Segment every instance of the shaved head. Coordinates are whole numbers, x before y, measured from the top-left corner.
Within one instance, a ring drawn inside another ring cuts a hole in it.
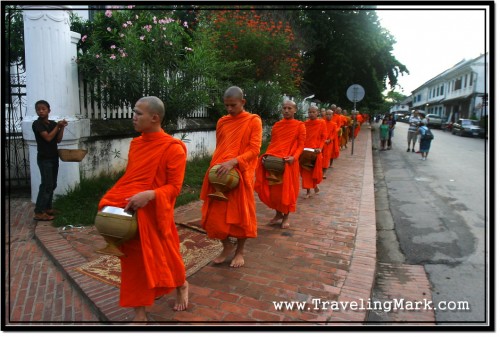
[[[229,87],[225,92],[223,97],[224,99],[229,98],[243,99],[244,97],[242,89],[236,86],[231,86],[233,87]]]
[[[139,99],[138,102],[142,102],[147,104],[149,109],[152,114],[158,114],[161,122],[164,118],[165,114],[165,110],[163,102],[157,97],[155,96],[148,96]]]

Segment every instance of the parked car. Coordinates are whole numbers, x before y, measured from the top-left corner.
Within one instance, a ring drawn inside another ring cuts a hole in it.
[[[443,121],[441,116],[434,114],[428,114],[424,117],[427,121],[427,126],[431,128],[433,127],[437,128],[441,128]]]
[[[461,136],[467,136],[478,137],[485,138],[485,130],[479,126],[479,122],[476,120],[464,119],[460,119],[455,123],[453,125],[452,130],[452,134],[457,134]]]

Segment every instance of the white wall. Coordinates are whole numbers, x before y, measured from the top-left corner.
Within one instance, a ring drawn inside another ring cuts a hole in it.
[[[125,138],[121,139],[115,139],[101,140],[93,142],[83,142],[80,147],[89,151],[80,164],[80,172],[83,178],[88,178],[98,176],[101,174],[110,174],[119,172],[125,169],[128,161],[128,152],[132,138]],[[201,131],[186,133],[178,133],[171,135],[179,140],[183,138],[188,150],[188,160],[198,155],[212,155],[215,148],[215,130],[213,131]]]

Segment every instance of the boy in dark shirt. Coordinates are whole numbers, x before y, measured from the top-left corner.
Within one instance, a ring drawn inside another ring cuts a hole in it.
[[[47,118],[50,112],[50,106],[48,102],[41,100],[35,103],[35,109],[39,118],[33,122],[32,128],[34,133],[37,144],[37,163],[40,170],[41,182],[36,202],[34,220],[41,221],[49,221],[54,219],[54,211],[52,208],[52,202],[54,190],[56,189],[59,164],[59,160],[57,148],[57,144],[62,141],[65,126],[69,123],[65,120],[56,122]]]

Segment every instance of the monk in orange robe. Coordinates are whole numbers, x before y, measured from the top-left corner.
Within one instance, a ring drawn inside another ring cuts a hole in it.
[[[332,105],[332,109],[334,113],[332,117],[332,119],[336,124],[338,129],[337,134],[337,140],[335,144],[334,145],[332,156],[334,159],[339,157],[340,155],[340,151],[342,148],[342,136],[344,131],[343,130],[345,122],[345,120],[341,114],[341,107],[337,107],[334,105]]]
[[[147,317],[145,307],[152,305],[155,299],[176,289],[177,295],[174,310],[185,310],[188,305],[188,284],[186,280],[185,268],[180,251],[180,243],[174,219],[174,205],[183,183],[187,154],[186,147],[183,142],[165,133],[160,125],[165,113],[163,103],[159,98],[153,96],[140,98],[135,105],[133,120],[134,129],[143,134],[131,141],[126,172],[108,192],[100,200],[98,208],[100,210],[105,206],[116,206],[135,213],[138,225],[137,235],[119,247],[125,255],[121,259],[120,306],[135,308],[134,321],[147,321]]]
[[[312,169],[305,168],[301,165],[300,171],[302,179],[302,187],[307,190],[305,197],[306,199],[312,196],[310,192],[310,189],[314,188],[315,194],[319,193],[319,189],[318,185],[322,182],[323,178],[322,166],[323,160],[322,152],[327,136],[327,131],[325,121],[318,118],[319,109],[315,106],[311,106],[309,109],[308,114],[309,119],[304,122],[306,129],[306,138],[304,146],[306,148],[312,148],[317,155],[314,166]]]
[[[357,111],[353,111],[353,118],[356,122],[355,123],[354,138],[357,138],[357,136],[359,132],[364,120],[362,115]]]
[[[293,118],[298,108],[295,102],[289,100],[284,102],[282,109],[283,119],[274,124],[271,133],[271,140],[266,152],[259,159],[256,174],[255,190],[263,203],[276,211],[274,218],[270,220],[269,225],[281,224],[281,228],[285,229],[290,227],[289,218],[289,213],[296,211],[296,201],[298,197],[300,189],[299,182],[299,157],[303,150],[306,134],[304,123]],[[283,158],[285,165],[284,171],[281,178],[282,182],[274,183],[266,179],[270,174],[265,170],[262,160],[268,156],[272,156]]]
[[[323,156],[323,166],[322,164],[323,172],[323,179],[326,179],[326,170],[333,165],[333,157],[334,145],[338,136],[337,132],[338,132],[336,124],[332,119],[333,115],[333,111],[331,109],[327,109],[325,116],[325,122],[327,130],[327,138],[322,152]]]
[[[342,110],[342,111],[344,119],[344,124],[345,126],[343,136],[342,145],[343,145],[345,149],[347,149],[347,145],[352,136],[352,128],[353,122],[350,116],[348,114],[346,109]]]
[[[257,225],[254,192],[254,177],[262,140],[262,122],[259,116],[248,112],[244,110],[245,100],[241,89],[237,87],[229,87],[223,96],[225,106],[228,114],[220,118],[216,127],[216,147],[211,162],[204,179],[200,196],[204,202],[202,208],[202,226],[207,232],[209,238],[222,240],[223,251],[213,262],[217,264],[223,263],[235,249],[229,237],[237,238],[237,247],[230,266],[236,268],[244,266],[243,248],[247,238],[255,238],[257,234]],[[239,184],[233,189],[225,194],[229,201],[213,199],[209,195],[216,191],[208,179],[210,169],[217,164],[221,164],[216,173],[220,177],[226,175],[234,168],[239,174]]]

